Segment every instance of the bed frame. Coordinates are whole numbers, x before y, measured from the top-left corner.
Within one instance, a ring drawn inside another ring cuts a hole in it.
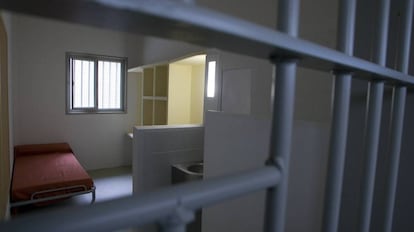
[[[41,144],[23,145],[15,146],[14,155],[14,161],[11,194],[11,202],[10,207],[16,209],[16,207],[31,205],[46,205],[61,200],[75,196],[91,193],[92,197],[91,204],[94,203],[96,197],[94,184],[92,178],[87,174],[74,155],[74,154],[68,143],[57,143],[53,144]],[[43,168],[36,170],[26,171],[28,164],[35,167],[40,164]]]

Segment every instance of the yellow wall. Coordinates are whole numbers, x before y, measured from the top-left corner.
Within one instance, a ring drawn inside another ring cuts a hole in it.
[[[168,125],[179,124],[190,124],[191,106],[191,66],[187,65],[175,64],[170,64],[169,69],[169,79],[168,102]]]
[[[193,65],[192,67],[191,98],[191,108],[190,123],[193,124],[201,124],[203,123],[203,119],[204,97],[204,87],[205,66],[204,64],[202,65]]]

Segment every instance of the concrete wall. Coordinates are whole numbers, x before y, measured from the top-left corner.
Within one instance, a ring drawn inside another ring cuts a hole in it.
[[[12,48],[13,54],[11,58],[13,71],[12,75],[14,144],[47,143],[65,141],[71,145],[79,160],[86,169],[96,169],[131,164],[131,146],[130,142],[125,134],[135,125],[137,117],[137,91],[138,85],[137,78],[128,77],[128,114],[99,114],[65,115],[65,90],[66,86],[65,65],[65,51],[80,52],[124,57],[128,57],[129,67],[135,66],[139,63],[141,51],[140,47],[141,37],[134,35],[105,30],[14,14],[11,20],[12,33],[13,39]]]

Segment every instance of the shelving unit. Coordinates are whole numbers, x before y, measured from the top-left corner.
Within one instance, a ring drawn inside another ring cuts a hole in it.
[[[201,124],[203,120],[204,94],[205,72],[205,55],[199,55],[177,61],[166,63],[160,63],[141,67],[141,70],[143,79],[140,99],[141,103],[141,125],[147,126],[156,125],[172,125],[195,124]]]
[[[142,100],[142,125],[166,125],[168,118],[168,82],[169,68],[167,63],[162,65],[157,65],[149,67],[145,67],[143,70],[143,80],[142,91],[143,95]]]

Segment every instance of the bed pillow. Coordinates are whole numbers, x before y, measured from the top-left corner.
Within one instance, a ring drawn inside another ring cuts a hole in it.
[[[46,154],[49,153],[73,153],[68,143],[54,143],[50,144],[36,144],[22,145],[18,145],[14,147],[14,153],[15,157],[26,155]]]

